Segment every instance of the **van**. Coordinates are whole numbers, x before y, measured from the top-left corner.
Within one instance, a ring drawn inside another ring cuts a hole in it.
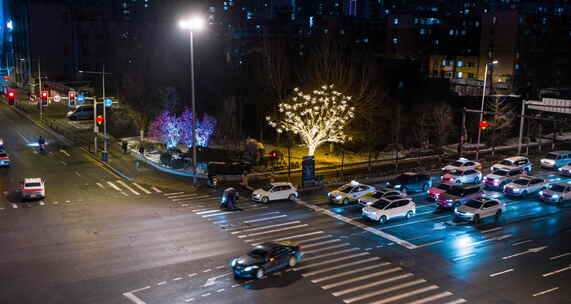
[[[569,151],[554,151],[547,154],[546,157],[540,160],[541,165],[543,168],[552,169],[557,169],[566,165],[571,164],[571,152]]]
[[[67,118],[71,120],[93,120],[94,116],[93,109],[93,105],[79,105],[73,110],[68,112],[67,114]],[[97,112],[102,114],[102,108],[99,104],[97,107]]]

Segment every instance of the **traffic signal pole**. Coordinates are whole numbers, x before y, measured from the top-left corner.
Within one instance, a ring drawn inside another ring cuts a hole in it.
[[[39,86],[37,94],[40,98],[39,97],[40,113],[40,121],[43,121],[43,101],[41,97],[42,84],[41,83],[41,62],[39,58],[38,61],[38,74]]]
[[[94,137],[94,154],[97,155],[97,137],[98,129],[96,121],[97,114],[97,110],[96,106],[97,102],[96,103],[96,99],[94,96],[93,105],[93,111],[94,115],[93,119],[94,125],[93,124]]]
[[[107,143],[108,139],[107,134],[107,127],[106,110],[106,106],[105,101],[106,103],[105,88],[105,66],[103,63],[102,70],[102,91],[103,97],[102,95],[103,109],[103,116],[104,122],[103,120],[104,130],[104,149],[103,151],[107,152]]]

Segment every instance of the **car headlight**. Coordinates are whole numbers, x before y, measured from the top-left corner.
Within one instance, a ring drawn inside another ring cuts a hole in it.
[[[563,168],[559,168],[558,171],[563,171]]]
[[[400,188],[403,186],[399,184],[394,186],[396,188]]]
[[[454,201],[452,199],[448,199],[447,201],[446,199],[446,202],[451,203]]]
[[[554,194],[553,193],[552,198],[557,199],[559,198],[559,195],[558,194]]]
[[[337,195],[335,198],[335,199],[340,200],[343,198],[342,195]]]
[[[235,267],[237,263],[237,259],[233,259],[231,262],[231,266],[234,267]]]
[[[499,181],[497,180],[493,180],[493,184],[497,186],[498,184],[499,186]]]
[[[516,192],[520,192],[522,190],[519,188],[513,188],[512,191]]]
[[[543,191],[539,191],[539,195],[541,196],[545,193]]]
[[[262,196],[260,195],[262,194],[258,193],[253,196],[256,198],[258,198]]]
[[[244,269],[244,271],[248,272],[258,268],[258,266],[254,266],[256,265],[252,266],[249,266]]]

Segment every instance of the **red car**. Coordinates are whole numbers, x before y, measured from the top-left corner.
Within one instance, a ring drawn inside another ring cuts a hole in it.
[[[454,186],[454,184],[446,183],[440,183],[439,185],[430,189],[429,188],[427,199],[430,201],[436,201],[439,196],[443,193],[444,193],[449,189]]]
[[[455,185],[442,194],[435,200],[441,208],[454,208],[459,206],[472,199],[480,198],[483,193],[481,189],[480,185]]]

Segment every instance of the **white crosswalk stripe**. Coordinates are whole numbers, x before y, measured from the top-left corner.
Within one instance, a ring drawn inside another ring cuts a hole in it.
[[[456,300],[454,300],[443,304],[460,304],[468,302],[465,299],[461,298]]]
[[[332,249],[336,249],[338,248],[350,246],[350,244],[348,243],[340,243],[342,244],[338,244],[331,246],[325,247],[312,250],[304,250],[305,254],[313,254],[324,251],[328,251]],[[305,246],[304,245],[304,249],[310,247]],[[339,239],[335,239],[335,241],[339,241]]]
[[[345,253],[352,252],[359,250],[359,248],[349,248],[343,250],[317,255],[319,256],[305,258],[304,261],[305,262],[311,261],[324,258],[341,254]]]
[[[136,183],[132,183],[133,185],[139,189],[147,194],[151,194],[152,192],[146,189],[140,185]]]
[[[313,232],[297,235],[283,237],[275,239],[273,240],[276,241],[283,241],[301,238],[307,236],[319,234],[324,233],[323,231],[316,231],[314,232]],[[266,238],[250,240],[245,240],[245,242],[254,242],[265,239],[269,239],[267,237]],[[252,246],[256,246],[260,244],[261,243],[253,243]]]
[[[307,239],[304,239],[297,242],[300,245],[309,243],[313,241],[326,239],[332,237],[332,235],[328,234],[330,235],[323,235]],[[313,243],[312,243],[308,245],[304,245],[304,248],[308,248],[305,246],[309,246],[315,244]]]
[[[165,196],[169,197],[175,195],[183,194],[186,192],[176,192],[174,193],[164,193]]]
[[[301,228],[309,226],[308,224],[300,224],[302,225],[297,225],[289,227],[277,229],[272,230],[268,231],[253,233],[238,236],[238,238],[243,238],[256,236],[265,234],[279,232],[294,229]]]
[[[18,205],[17,205],[13,203],[12,204],[12,208],[18,208]]]
[[[402,268],[398,267],[394,267],[396,268],[393,268],[381,271],[375,272],[365,275],[350,279],[339,282],[334,283],[322,286],[320,287],[326,290],[351,283],[352,283],[364,280],[378,276],[381,276],[390,273],[396,272],[402,270]]]
[[[386,266],[391,264],[388,262],[383,262],[385,263],[376,264],[360,268],[355,269],[332,275],[323,277],[316,279],[310,281],[313,283],[318,283],[329,280],[333,279],[338,278],[356,273],[363,272],[369,270],[378,268]]]
[[[159,189],[153,186],[153,187],[150,188],[157,193],[161,193],[163,192]]]
[[[207,218],[217,216],[231,214],[235,212],[233,211],[226,211],[228,212],[223,212],[211,214],[201,216],[204,218]]]
[[[350,303],[358,301],[375,296],[391,292],[408,287],[424,283],[427,281],[423,279],[418,279],[411,281],[393,286],[373,292],[370,292],[365,294],[350,298],[344,300],[345,303]],[[347,294],[352,293],[356,291],[366,289],[371,287],[388,283],[408,278],[414,275],[411,273],[408,273],[401,275],[359,286],[341,291],[332,293],[334,296],[338,297]]]
[[[122,190],[114,184],[112,182],[108,181],[107,180],[107,184],[111,186],[112,188],[120,192],[122,192]]]
[[[359,253],[342,257],[337,258],[324,261],[316,263],[306,265],[299,267],[294,268],[296,271],[319,266],[333,263],[349,259],[366,255],[370,255],[369,254],[368,252],[361,252],[363,253]]]
[[[331,239],[326,241],[318,242],[310,244],[304,246],[304,248],[311,248],[319,246],[333,243],[338,242],[341,240],[339,239]],[[306,253],[308,253],[312,252],[311,249],[310,251],[306,251]]]
[[[231,234],[237,234],[246,232],[250,232],[255,231],[267,229],[277,227],[285,226],[294,224],[298,224],[301,222],[299,221],[292,221],[290,222],[282,223],[265,226],[258,227],[245,229],[244,230],[236,231],[231,232]]]
[[[369,303],[370,304],[384,304],[397,301],[406,298],[432,290],[434,290],[440,288],[436,285],[432,285],[419,289],[417,289],[403,294],[397,295],[377,301]],[[345,303],[351,303],[353,302],[348,302],[344,300]]]
[[[374,261],[380,260],[380,258],[378,257],[371,257],[371,258],[360,260],[353,262],[343,264],[332,267],[327,268],[305,273],[302,274],[303,277],[308,277],[323,273],[330,272],[334,270],[336,270],[349,267]]]
[[[268,217],[259,219],[244,221],[244,223],[248,224],[260,222],[265,221],[276,219],[280,218],[287,217],[287,215],[277,215],[279,216]]]
[[[132,193],[136,195],[140,195],[140,193],[136,191],[124,182],[120,180],[116,180],[116,182],[127,189]]]
[[[421,299],[407,303],[405,304],[422,304],[426,303],[443,298],[448,297],[454,295],[450,292],[446,291],[447,292],[444,292],[437,294]]]

